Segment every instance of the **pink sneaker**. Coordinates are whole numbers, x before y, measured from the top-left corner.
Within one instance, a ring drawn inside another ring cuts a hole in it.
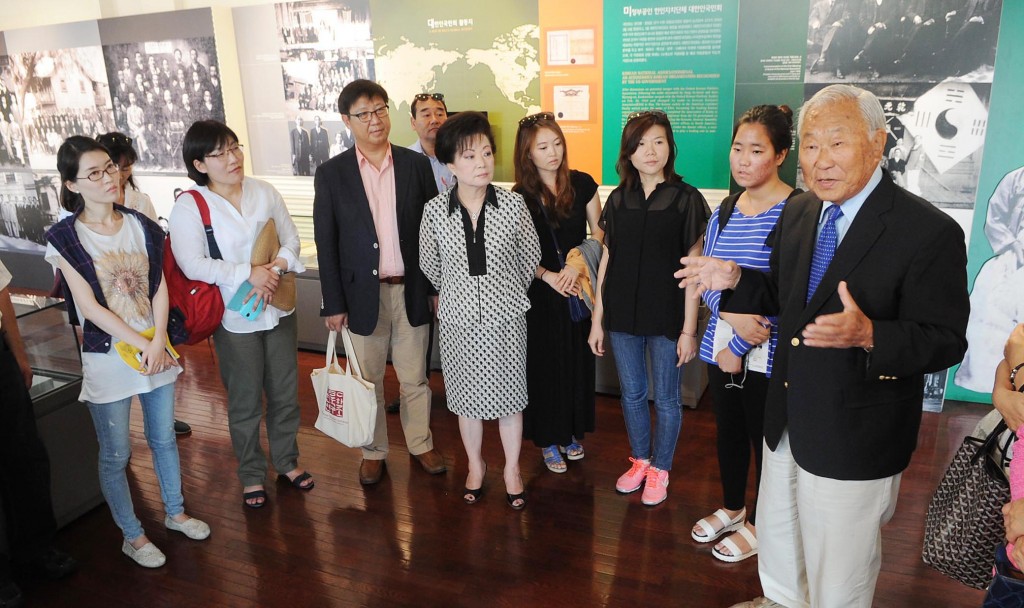
[[[648,467],[646,474],[646,481],[644,490],[642,496],[642,504],[649,506],[654,506],[659,504],[667,498],[667,488],[669,484],[669,472],[653,467]]]
[[[618,478],[616,485],[616,491],[623,494],[628,494],[637,491],[643,485],[645,476],[650,466],[649,460],[640,460],[630,457],[631,467],[628,471]]]

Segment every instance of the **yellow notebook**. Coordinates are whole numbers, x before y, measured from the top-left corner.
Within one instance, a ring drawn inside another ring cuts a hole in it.
[[[133,369],[141,372],[141,350],[127,342],[120,341],[115,344],[116,350],[124,362]],[[168,337],[166,348],[167,352],[176,360],[180,358],[180,356],[173,347]],[[150,339],[155,335],[155,327],[151,327],[139,333],[145,338]]]

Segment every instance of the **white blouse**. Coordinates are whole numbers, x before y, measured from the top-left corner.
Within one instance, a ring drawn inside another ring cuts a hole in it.
[[[203,225],[193,197],[185,192],[177,199],[169,217],[169,228],[175,260],[185,275],[191,279],[219,285],[225,304],[229,303],[241,285],[249,278],[251,271],[251,252],[256,236],[268,219],[274,218],[281,247],[277,255],[287,261],[289,272],[305,272],[305,267],[299,260],[300,242],[297,229],[279,192],[267,182],[246,176],[242,185],[241,214],[228,201],[205,186],[194,187],[208,203],[215,240],[224,259],[220,260],[211,258]],[[246,320],[238,311],[225,310],[221,326],[233,333],[249,333],[276,328],[281,317],[291,314],[269,305],[254,321]]]

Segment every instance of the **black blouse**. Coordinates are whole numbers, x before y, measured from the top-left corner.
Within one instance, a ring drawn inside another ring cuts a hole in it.
[[[462,205],[458,195],[458,185],[452,189],[449,205],[449,213],[453,212],[456,206],[460,209],[462,218],[465,236],[469,276],[482,276],[487,274],[485,238],[485,222],[486,208],[489,204],[497,206],[497,198],[493,186],[489,185],[486,191],[484,203],[481,207],[475,232],[468,210]]]
[[[710,215],[709,206],[698,190],[685,182],[660,183],[646,200],[641,187],[627,190],[624,186],[617,187],[609,197],[601,217],[601,226],[606,232],[605,240],[609,253],[603,292],[605,330],[647,336],[662,335],[675,341],[683,327],[685,296],[673,274],[679,267],[679,261],[703,235]]]

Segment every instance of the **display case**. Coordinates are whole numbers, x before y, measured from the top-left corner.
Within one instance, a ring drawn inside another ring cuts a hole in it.
[[[77,333],[68,325],[63,299],[13,293],[12,298],[20,330],[34,374],[32,386],[30,390],[39,434],[48,451],[51,465],[51,488],[54,511],[58,526],[63,526],[103,502],[97,472],[98,446],[87,406],[78,400],[82,382],[80,352]]]

